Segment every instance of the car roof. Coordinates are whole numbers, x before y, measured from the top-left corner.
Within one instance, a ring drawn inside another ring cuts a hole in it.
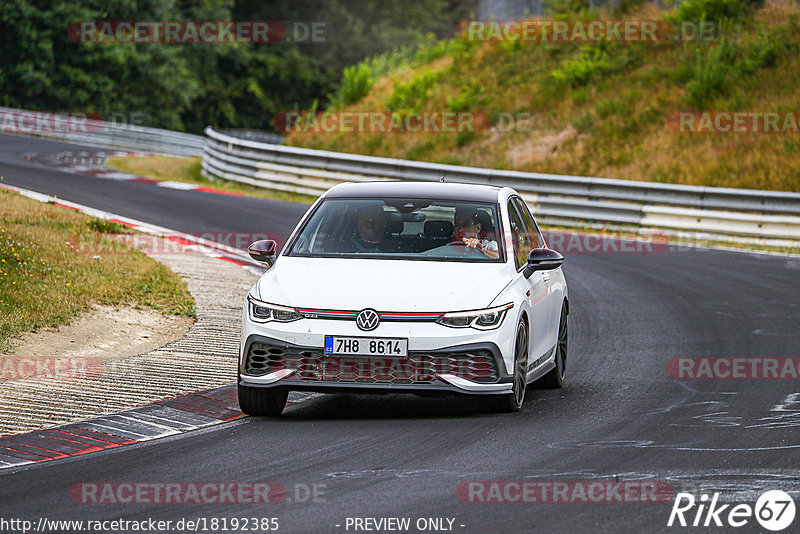
[[[434,182],[384,181],[379,182],[343,183],[332,188],[325,194],[325,198],[422,198],[434,200],[474,201],[497,203],[502,188],[494,186],[474,184]]]

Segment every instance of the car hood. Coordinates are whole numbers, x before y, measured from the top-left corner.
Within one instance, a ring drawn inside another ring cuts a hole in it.
[[[343,310],[357,310],[372,308],[381,311],[412,312],[441,312],[486,308],[512,279],[511,266],[499,263],[479,263],[428,261],[377,260],[325,258],[326,259],[281,257],[271,269],[263,275],[258,284],[259,298],[265,302],[295,307]]]

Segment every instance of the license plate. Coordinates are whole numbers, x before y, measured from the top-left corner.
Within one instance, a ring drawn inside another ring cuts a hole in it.
[[[407,357],[408,339],[391,338],[350,337],[332,336],[325,336],[325,342],[324,353],[330,355],[353,355],[376,356],[399,357]]]

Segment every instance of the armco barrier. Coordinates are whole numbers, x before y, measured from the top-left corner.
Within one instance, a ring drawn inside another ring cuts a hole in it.
[[[317,195],[338,183],[350,181],[399,180],[439,181],[443,175],[446,181],[510,186],[520,192],[539,219],[567,224],[603,223],[773,239],[800,239],[800,193],[665,184],[589,177],[580,177],[456,166],[307,149],[256,142],[232,137],[208,127],[206,131],[207,142],[203,155],[202,170],[206,176],[241,182],[260,187]]]
[[[7,133],[43,136],[86,145],[117,148],[134,151],[141,151],[180,156],[198,156],[202,154],[206,137],[173,131],[128,124],[123,124],[86,118],[68,118],[60,122],[56,113],[40,112],[0,107],[0,133]]]

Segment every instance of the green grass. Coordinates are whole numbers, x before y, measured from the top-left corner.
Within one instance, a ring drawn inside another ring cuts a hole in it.
[[[155,179],[182,182],[218,189],[224,191],[255,197],[307,204],[311,204],[317,198],[309,195],[265,189],[229,181],[213,181],[206,178],[201,174],[201,161],[200,157],[182,158],[162,156],[131,156],[110,158],[107,162],[108,166],[124,172]]]
[[[182,279],[162,264],[123,244],[115,242],[113,248],[95,246],[99,243],[106,243],[129,230],[118,224],[93,218],[53,205],[32,200],[11,192],[0,190],[0,352],[12,351],[17,339],[26,332],[66,324],[95,305],[130,306],[153,309],[166,314],[194,316],[195,309],[194,301]]]

